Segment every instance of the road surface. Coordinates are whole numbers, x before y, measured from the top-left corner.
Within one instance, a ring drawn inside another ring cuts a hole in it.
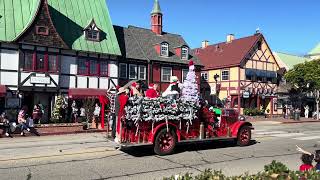
[[[210,143],[200,144],[187,144],[178,146],[175,154],[163,157],[153,154],[151,147],[136,148],[123,151],[113,149],[114,143],[106,141],[105,134],[85,134],[39,137],[11,138],[0,138],[0,170],[1,180],[44,180],[58,179],[74,180],[123,179],[133,179],[140,180],[161,179],[176,174],[190,172],[196,174],[208,168],[217,170],[221,170],[228,175],[237,175],[245,172],[254,173],[263,170],[264,165],[274,160],[280,161],[286,164],[289,168],[297,170],[300,163],[300,155],[295,149],[296,144],[310,151],[320,148],[320,123],[286,124],[278,124],[274,122],[256,122],[253,134],[253,139],[257,141],[249,147],[235,147],[232,143],[219,141]]]

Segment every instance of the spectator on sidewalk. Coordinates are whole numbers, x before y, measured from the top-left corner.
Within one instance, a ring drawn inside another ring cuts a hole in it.
[[[19,111],[18,118],[18,127],[20,127],[21,131],[21,136],[24,136],[25,135],[24,130],[28,130],[26,131],[30,132],[30,128],[28,127],[26,123],[27,123],[26,116],[27,118],[27,113],[28,109],[27,106],[23,106],[23,108]]]
[[[11,136],[11,133],[10,122],[7,117],[5,112],[4,111],[1,115],[0,120],[1,124],[2,122],[3,124],[5,135],[7,137]]]
[[[302,172],[310,170],[314,168],[312,164],[313,160],[313,155],[307,154],[303,154],[301,157],[301,159],[303,163],[300,167],[299,170]]]
[[[72,117],[75,123],[77,122],[78,110],[78,108],[76,102],[77,101],[73,101],[72,106],[71,104],[72,112]]]
[[[306,118],[308,118],[309,114],[309,106],[307,104],[304,108],[305,119]]]
[[[42,122],[40,122],[42,117],[42,113],[41,109],[39,105],[35,105],[33,110],[32,117],[34,121],[36,124],[40,124]]]

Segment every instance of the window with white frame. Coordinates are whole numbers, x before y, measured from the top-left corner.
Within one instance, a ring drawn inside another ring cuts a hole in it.
[[[204,81],[208,81],[208,73],[206,72],[202,72],[201,75],[201,80]]]
[[[222,80],[229,80],[229,70],[222,70],[221,76],[222,78]]]
[[[121,63],[119,65],[119,77],[122,78],[127,78],[127,64]]]
[[[186,78],[189,71],[188,69],[182,69],[182,81],[183,83]]]
[[[169,53],[169,44],[167,43],[161,43],[160,50],[160,55],[166,57],[168,57]]]
[[[138,73],[137,69],[137,65],[129,64],[129,79],[137,79]]]
[[[144,66],[140,65],[139,68],[139,79],[142,80],[146,80],[146,66]]]
[[[162,67],[161,70],[161,81],[166,82],[170,82],[170,78],[172,75],[172,68],[170,67]]]
[[[188,53],[189,55],[188,51],[188,47],[185,46],[181,48],[181,59],[187,60],[188,58]]]

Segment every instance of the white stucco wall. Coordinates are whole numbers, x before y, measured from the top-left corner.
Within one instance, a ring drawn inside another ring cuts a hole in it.
[[[17,86],[18,84],[18,73],[16,72],[4,72],[2,71],[0,75],[1,77],[1,82],[0,84],[3,85],[13,85]]]
[[[15,50],[11,50],[1,49],[1,69],[8,70],[18,70],[19,66],[19,52]]]
[[[98,80],[100,80],[100,89],[108,89],[108,86],[109,78],[102,77]]]
[[[89,88],[98,88],[98,78],[96,77],[89,77]]]
[[[109,61],[109,76],[112,77],[118,77],[118,66],[116,61]]]
[[[78,82],[77,87],[78,88],[87,88],[87,77],[85,76],[78,76],[77,84]]]

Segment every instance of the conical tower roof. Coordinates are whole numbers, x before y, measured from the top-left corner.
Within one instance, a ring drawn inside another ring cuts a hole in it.
[[[150,13],[153,14],[162,14],[159,2],[159,0],[155,0],[152,12]]]

